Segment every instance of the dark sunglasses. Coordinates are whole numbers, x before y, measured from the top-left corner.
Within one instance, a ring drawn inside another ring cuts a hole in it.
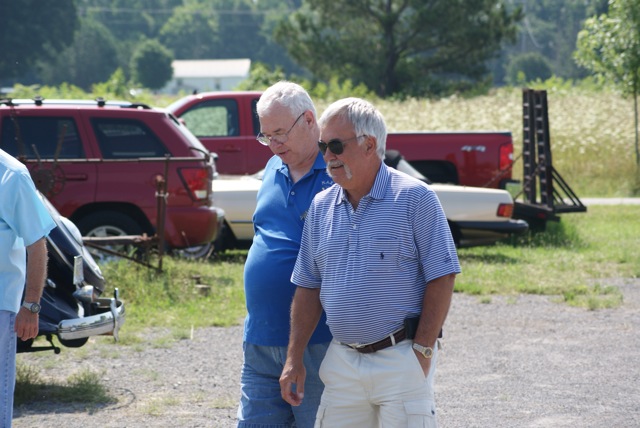
[[[339,155],[343,153],[344,149],[344,144],[349,141],[363,137],[366,137],[366,135],[361,135],[342,140],[338,139],[333,139],[328,142],[325,142],[321,140],[318,141],[318,145],[319,149],[324,156],[328,148],[334,155]]]

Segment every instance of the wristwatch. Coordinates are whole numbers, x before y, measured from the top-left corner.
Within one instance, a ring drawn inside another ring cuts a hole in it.
[[[24,302],[21,306],[27,309],[32,313],[36,313],[35,314],[39,313],[41,309],[41,305],[38,303],[34,303]]]
[[[427,359],[431,359],[433,355],[433,348],[423,346],[414,342],[412,346],[414,350],[418,351],[423,357]]]

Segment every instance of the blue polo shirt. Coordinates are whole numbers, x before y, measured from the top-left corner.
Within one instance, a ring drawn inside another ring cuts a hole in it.
[[[288,346],[290,330],[290,307],[296,287],[291,281],[291,274],[297,258],[307,211],[314,196],[319,192],[333,185],[333,180],[328,176],[322,156],[319,152],[311,171],[295,183],[290,179],[288,167],[276,156],[272,157],[267,164],[264,172],[262,185],[258,193],[256,209],[253,218],[255,236],[247,257],[244,272],[244,284],[248,315],[245,320],[244,341],[263,346]],[[319,343],[331,341],[331,337],[324,313],[309,343]]]
[[[439,277],[460,272],[458,257],[445,214],[435,192],[427,185],[382,163],[370,193],[361,199],[354,211],[342,188],[336,185],[317,195],[309,209],[298,260],[292,276],[293,282],[304,288],[320,288],[320,299],[327,316],[327,322],[336,340],[344,343],[363,344],[379,341],[403,326],[403,319],[421,314],[426,284]]]
[[[25,284],[26,264],[26,248],[48,234],[56,225],[38,195],[32,180],[26,167],[12,156],[0,149],[0,309],[18,313]]]

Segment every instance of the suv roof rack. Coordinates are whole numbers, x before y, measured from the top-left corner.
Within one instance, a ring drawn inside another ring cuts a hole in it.
[[[26,105],[35,104],[36,106],[49,105],[78,105],[89,106],[96,105],[99,107],[111,106],[112,107],[131,108],[140,109],[152,109],[149,105],[142,103],[135,103],[128,101],[118,100],[108,101],[101,97],[99,97],[94,100],[70,99],[46,99],[40,96],[37,96],[32,99],[14,99],[10,98],[0,99],[0,103],[9,106]]]

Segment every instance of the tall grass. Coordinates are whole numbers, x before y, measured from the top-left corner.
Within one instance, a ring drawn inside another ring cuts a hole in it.
[[[550,138],[554,167],[580,197],[620,197],[640,195],[640,176],[635,161],[633,103],[610,90],[598,90],[569,88],[547,88],[549,115]],[[453,97],[439,100],[378,101],[377,104],[384,116],[391,131],[417,130],[422,131],[511,131],[514,141],[514,155],[517,159],[522,151],[523,116],[522,101],[522,90],[518,88],[503,88],[492,91],[489,95],[470,98]],[[520,158],[514,165],[514,178],[522,180],[522,162]]]
[[[237,325],[245,314],[244,303],[243,276],[244,252],[229,252],[216,256],[215,260],[200,260],[196,261],[167,257],[163,259],[163,273],[126,260],[111,262],[102,266],[103,274],[107,278],[111,287],[119,287],[121,297],[126,303],[126,329],[135,329],[157,326],[170,326],[183,332],[187,332],[192,328],[208,326],[222,326]]]

